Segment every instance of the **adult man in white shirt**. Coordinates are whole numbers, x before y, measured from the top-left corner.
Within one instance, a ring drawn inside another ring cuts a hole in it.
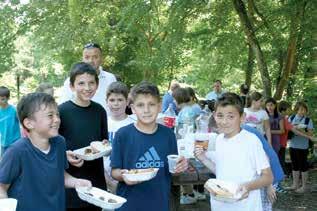
[[[213,86],[213,90],[215,90],[210,92],[205,96],[206,100],[213,100],[217,101],[226,91],[222,90],[222,82],[220,80],[216,80]]]
[[[115,76],[111,73],[104,71],[101,65],[103,60],[101,47],[98,44],[94,43],[89,43],[84,46],[83,52],[83,56],[82,61],[91,64],[96,70],[98,74],[99,79],[99,83],[98,88],[92,100],[102,105],[106,110],[107,112],[106,97],[106,93],[109,85],[116,80]],[[70,88],[70,85],[69,78],[67,78],[64,83],[62,95],[59,103],[61,104],[62,103],[73,98],[73,93]]]

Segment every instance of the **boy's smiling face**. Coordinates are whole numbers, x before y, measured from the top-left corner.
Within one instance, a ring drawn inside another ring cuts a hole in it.
[[[95,77],[96,76],[85,73],[84,74],[78,75],[76,77],[73,85],[70,85],[72,91],[75,92],[75,101],[80,105],[87,105],[88,102],[89,104],[92,97],[93,97],[96,92],[98,85],[95,79]]]
[[[149,126],[156,124],[156,120],[157,116],[161,109],[161,105],[158,99],[149,94],[141,94],[137,95],[133,102],[132,107],[133,113],[135,113],[140,124],[140,125]]]
[[[60,124],[60,119],[58,111],[57,106],[53,105],[47,105],[49,106],[41,105],[40,110],[36,111],[32,116],[25,119],[24,118],[23,124],[29,129],[32,134],[36,135],[36,137],[41,138],[47,139],[58,135],[58,131]]]
[[[226,138],[230,138],[234,136],[240,132],[240,124],[242,123],[243,119],[243,118],[235,107],[231,105],[228,105],[228,106],[221,107],[223,106],[218,106],[214,115],[215,120],[217,124],[218,129],[220,133],[224,133]]]
[[[123,115],[125,115],[125,110],[128,102],[127,101],[127,100],[123,94],[115,93],[111,93],[107,99],[107,104],[110,110],[111,114],[111,116],[117,117]]]

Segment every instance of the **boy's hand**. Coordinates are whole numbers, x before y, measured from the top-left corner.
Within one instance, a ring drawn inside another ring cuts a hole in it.
[[[84,164],[84,160],[80,159],[77,156],[76,158],[76,154],[69,150],[67,152],[66,150],[67,159],[69,163],[73,166],[78,167],[80,167]]]
[[[272,204],[276,201],[277,198],[276,191],[273,186],[274,185],[269,185],[271,186],[268,186],[266,191],[267,195],[267,196],[269,200]]]
[[[202,146],[196,145],[194,150],[194,154],[197,159],[201,161],[205,160],[206,158],[206,151],[204,150]]]
[[[128,185],[135,185],[140,183],[143,181],[131,181],[122,176],[122,180]],[[128,172],[128,170],[126,169],[122,169],[121,171],[121,175]]]
[[[102,142],[104,144],[106,144],[110,142],[106,139],[103,139]]]
[[[181,156],[178,160],[175,168],[175,172],[176,174],[179,173],[186,171],[188,168],[188,160],[183,156]]]
[[[244,198],[248,198],[249,192],[248,187],[244,184],[243,184],[239,186],[237,190],[237,193],[241,192],[241,198],[238,200],[246,199]]]
[[[91,188],[92,186],[92,185],[91,181],[84,179],[75,179],[74,188],[81,187],[86,187]]]

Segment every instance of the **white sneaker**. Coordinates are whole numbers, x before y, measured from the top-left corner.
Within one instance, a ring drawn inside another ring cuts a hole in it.
[[[182,205],[186,205],[193,204],[197,202],[196,198],[188,195],[182,195],[180,199],[180,204]]]
[[[206,195],[203,193],[197,192],[199,191],[194,191],[195,198],[200,201],[201,200],[206,200]]]

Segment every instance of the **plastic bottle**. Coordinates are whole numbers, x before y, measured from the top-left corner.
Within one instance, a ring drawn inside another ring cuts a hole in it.
[[[164,125],[170,128],[174,128],[175,126],[176,118],[176,114],[173,109],[172,104],[171,105],[170,103],[168,108],[164,113]]]
[[[209,131],[209,123],[211,115],[211,112],[207,105],[206,105],[204,109],[202,110],[200,114],[195,121],[196,127],[196,132],[199,133],[208,133]]]

